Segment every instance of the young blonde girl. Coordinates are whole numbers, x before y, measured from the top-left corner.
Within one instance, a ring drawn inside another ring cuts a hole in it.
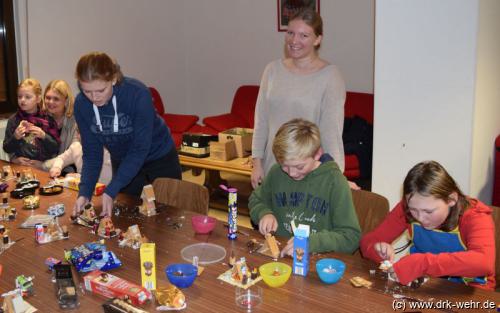
[[[495,227],[491,216],[492,212],[491,208],[476,199],[468,198],[463,194],[454,180],[440,164],[434,161],[420,162],[410,170],[405,179],[403,189],[403,198],[378,227],[363,237],[360,244],[363,256],[378,262],[385,260],[393,261],[397,250],[390,244],[407,229],[411,238],[410,254],[395,262],[390,270],[393,277],[404,285],[422,276],[442,277],[474,286],[492,290],[495,288]]]
[[[14,163],[23,165],[34,166],[45,160],[53,157],[57,155],[59,147],[59,136],[56,124],[54,120],[41,110],[42,106],[42,89],[38,80],[31,78],[27,78],[21,82],[17,89],[18,101],[18,111],[10,117],[7,124],[3,146],[4,151],[9,154],[10,161]]]

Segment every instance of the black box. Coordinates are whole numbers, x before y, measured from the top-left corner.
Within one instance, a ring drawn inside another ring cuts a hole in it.
[[[212,141],[218,141],[218,135],[213,135],[198,133],[184,133],[182,137],[182,145],[184,146],[196,148],[200,148],[209,147],[209,142]]]

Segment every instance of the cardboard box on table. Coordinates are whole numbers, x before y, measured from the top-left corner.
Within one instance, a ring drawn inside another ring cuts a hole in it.
[[[253,133],[253,129],[249,128],[242,128],[239,127],[235,128],[229,129],[219,133],[219,142],[222,143],[230,141],[234,141],[236,149],[236,155],[240,158],[245,157],[251,154]]]
[[[227,161],[235,158],[237,154],[236,153],[236,148],[234,139],[229,141],[221,142],[213,142],[215,141],[210,142],[210,157],[217,160]]]

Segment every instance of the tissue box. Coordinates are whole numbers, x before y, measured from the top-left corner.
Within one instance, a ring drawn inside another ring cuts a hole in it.
[[[306,276],[308,272],[309,268],[309,259],[308,242],[310,231],[310,226],[308,225],[299,224],[297,228],[294,233],[294,239],[293,262],[293,272],[295,275]]]
[[[121,298],[119,299],[128,298],[135,305],[142,305],[148,300],[152,298],[152,294],[146,289],[138,285],[108,273],[96,270],[84,276],[85,289],[108,298]]]
[[[238,127],[236,128],[229,129],[219,133],[219,142],[223,143],[229,141],[234,140],[235,143],[237,156],[240,158],[250,155],[252,147],[253,129],[249,128],[242,128]]]
[[[142,286],[149,290],[156,290],[156,273],[155,250],[155,243],[142,243],[140,247],[141,276],[142,282]]]

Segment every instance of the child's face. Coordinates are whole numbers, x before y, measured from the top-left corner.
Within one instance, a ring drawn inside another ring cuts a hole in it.
[[[18,103],[19,107],[21,110],[31,114],[37,112],[37,107],[40,102],[41,97],[36,95],[31,87],[23,87],[18,90]]]
[[[456,201],[452,200],[447,202],[443,200],[436,198],[432,196],[423,196],[417,193],[415,193],[408,202],[408,208],[412,216],[425,228],[430,230],[439,228],[447,218],[449,214],[451,206],[455,205]]]
[[[281,163],[281,169],[290,176],[293,180],[301,180],[312,171],[318,167],[321,163],[314,157],[306,157],[308,158],[298,159],[286,160]]]

